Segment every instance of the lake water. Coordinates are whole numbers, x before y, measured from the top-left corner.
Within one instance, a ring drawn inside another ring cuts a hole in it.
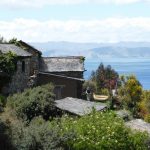
[[[104,61],[100,60],[86,60],[85,63],[85,69],[87,70],[84,74],[85,79],[88,79],[90,77],[91,73],[92,70],[96,70],[100,63],[103,62],[104,65],[111,65],[121,76],[121,74],[128,75],[132,74],[136,75],[136,76],[142,85],[144,89],[150,89],[150,59],[144,59],[146,60],[140,59],[117,59],[111,60],[109,59]]]

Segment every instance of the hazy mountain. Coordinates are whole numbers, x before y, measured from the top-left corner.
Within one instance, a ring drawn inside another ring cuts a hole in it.
[[[29,43],[32,45],[42,51],[44,56],[68,56],[73,55],[77,56],[78,55],[82,55],[86,57],[88,59],[110,58],[150,58],[150,43],[142,42],[128,42],[110,43],[82,43],[64,42],[48,42],[44,43]]]

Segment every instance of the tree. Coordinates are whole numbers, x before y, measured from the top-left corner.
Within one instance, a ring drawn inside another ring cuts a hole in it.
[[[117,81],[119,77],[118,73],[113,69],[112,69],[110,65],[108,65],[105,70],[106,70],[105,73],[106,78],[105,81],[105,87],[109,89],[109,90],[117,88],[116,87]]]
[[[144,91],[143,91],[142,95],[142,99],[140,103],[139,104],[140,111],[140,115],[143,119],[144,118],[145,121],[150,122],[150,91],[146,90]]]
[[[142,92],[142,87],[140,83],[136,78],[134,75],[129,75],[131,76],[123,77],[122,76],[121,88],[120,86],[119,92],[119,96],[122,101],[123,105],[127,107],[126,108],[132,111],[133,115],[137,116],[138,114],[138,102],[142,101],[141,100]]]
[[[112,69],[110,65],[109,65],[105,67],[102,62],[94,73],[94,71],[92,72],[90,80],[94,81],[95,82],[96,82],[97,89],[99,92],[103,90],[102,89],[106,88],[110,90],[111,92],[111,89],[115,89],[119,75],[118,74],[114,69]]]
[[[96,71],[96,79],[97,89],[100,90],[103,88],[104,88],[105,82],[105,69],[103,63],[101,63]]]

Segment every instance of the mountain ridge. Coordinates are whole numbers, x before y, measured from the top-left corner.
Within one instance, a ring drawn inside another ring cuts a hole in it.
[[[118,58],[150,58],[150,42],[128,42],[110,43],[81,43],[69,42],[65,41],[57,42],[49,41],[51,42],[39,43],[40,42],[32,43],[28,43],[30,44],[36,48],[42,51],[44,56],[68,56],[72,55],[76,56],[81,55],[85,56],[88,59],[109,58],[115,57]]]

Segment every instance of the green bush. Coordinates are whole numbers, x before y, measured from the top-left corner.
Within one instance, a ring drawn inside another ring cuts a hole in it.
[[[150,123],[150,114],[148,114],[144,116],[144,120],[149,123]]]
[[[11,128],[11,135],[12,143],[16,150],[65,150],[66,148],[65,144],[68,139],[70,139],[74,138],[74,133],[72,132],[67,133],[67,131],[65,134],[61,134],[60,126],[57,123],[57,121],[51,122],[46,121],[41,118],[42,117],[36,117],[38,118],[34,118],[30,123],[29,126],[24,126],[21,122],[13,125]]]
[[[83,85],[83,89],[85,90],[89,87],[94,93],[96,90],[96,83],[90,80],[86,81],[85,81]]]
[[[100,113],[93,112],[92,114],[79,118],[64,117],[59,119],[56,119],[52,121],[46,121],[41,117],[36,117],[27,125],[20,121],[20,120],[9,123],[9,129],[7,129],[6,135],[9,135],[5,141],[12,145],[15,150],[110,150],[127,150],[125,149],[134,150],[147,150],[148,148],[147,144],[149,143],[147,133],[133,132],[125,126],[123,120],[119,118],[112,112]]]
[[[144,118],[145,121],[150,123],[150,91],[146,90],[144,90],[142,94],[142,98],[140,99],[142,99],[140,103],[139,104],[140,113],[139,111],[140,114],[140,117]]]
[[[61,120],[62,128],[63,133],[68,132],[73,130],[76,134],[76,136],[74,139],[68,140],[68,146],[73,150],[123,150],[127,150],[125,149],[132,150],[145,150],[147,149],[147,145],[145,145],[145,143],[148,137],[148,135],[143,133],[137,132],[133,132],[125,126],[123,120],[119,118],[117,118],[115,114],[113,112],[101,113],[95,113],[95,112],[91,114],[92,115],[82,117],[78,119],[68,118],[64,118]]]
[[[7,107],[8,106],[9,106],[16,111],[17,116],[22,118],[23,120],[27,121],[31,121],[34,117],[38,116],[42,116],[44,119],[48,119],[54,112],[54,97],[55,99],[53,92],[53,86],[52,84],[49,84],[45,85],[33,88],[34,89],[28,89],[23,92],[24,93],[15,94],[12,96],[8,97]]]
[[[4,85],[5,86],[11,79],[11,77],[15,71],[16,67],[15,66],[17,59],[17,58],[16,54],[14,54],[11,52],[10,52],[3,54],[0,50],[0,71],[1,71],[6,75],[0,76],[0,92]]]
[[[141,101],[142,97],[142,93],[143,91],[142,87],[140,83],[134,75],[130,75],[125,77],[123,75],[121,78],[121,85],[118,91],[118,96],[121,102],[121,105],[126,109],[130,110],[132,113],[134,117],[139,117],[139,106],[138,106]]]

